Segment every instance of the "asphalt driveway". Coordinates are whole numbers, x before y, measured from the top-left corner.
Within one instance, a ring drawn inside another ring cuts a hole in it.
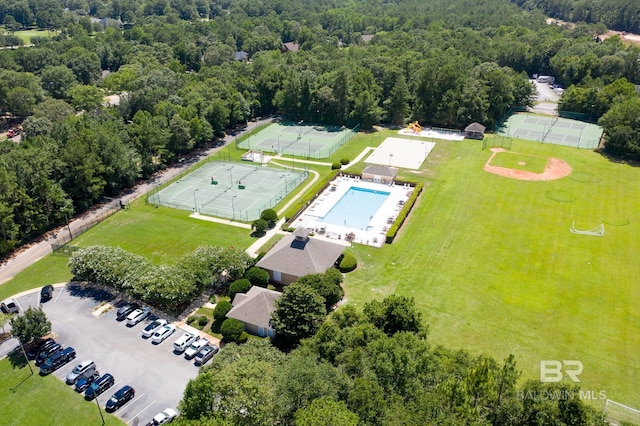
[[[116,322],[116,308],[104,310],[99,308],[108,303],[118,305],[120,301],[105,291],[74,284],[70,284],[63,288],[56,288],[51,300],[43,304],[43,309],[51,323],[57,341],[65,347],[72,346],[77,352],[76,359],[52,373],[64,382],[66,376],[81,360],[90,359],[94,361],[100,374],[111,373],[115,379],[115,385],[99,396],[99,403],[102,408],[113,393],[124,385],[131,385],[136,391],[135,398],[114,413],[129,425],[143,425],[150,421],[154,415],[168,407],[176,408],[188,381],[197,376],[198,368],[182,356],[173,353],[173,343],[184,331],[179,329],[165,341],[157,345],[141,337],[141,332],[154,316],[132,327],[126,326],[126,321]],[[16,299],[23,309],[39,305],[39,291]],[[78,394],[78,404],[96,403],[84,401],[83,394]]]

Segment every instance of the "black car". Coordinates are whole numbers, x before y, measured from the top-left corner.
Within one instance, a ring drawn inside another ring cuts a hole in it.
[[[130,313],[139,308],[138,304],[133,303],[131,304],[126,304],[120,307],[117,312],[116,314],[116,318],[119,322],[120,321],[124,320]]]
[[[135,391],[132,387],[127,385],[123,387],[119,390],[110,398],[105,407],[106,411],[111,412],[115,411],[135,396]]]
[[[39,352],[35,359],[36,365],[40,365],[48,358],[54,353],[63,349],[60,344],[54,342],[54,343],[46,346]]]
[[[115,381],[113,375],[106,373],[88,386],[85,392],[85,400],[91,400],[93,399],[102,393],[107,389],[114,385]]]
[[[58,351],[45,360],[45,361],[40,367],[40,374],[45,375],[53,372],[58,368],[72,360],[76,355],[75,349],[71,347],[66,348]]]
[[[52,285],[45,285],[41,290],[40,297],[41,303],[43,303],[51,299],[52,298],[54,289]]]
[[[46,339],[31,345],[27,351],[27,355],[29,359],[35,359],[39,353],[46,349],[46,348],[55,344],[55,340],[52,338],[48,338]]]
[[[88,387],[100,377],[100,375],[98,371],[94,369],[90,369],[92,370],[87,371],[77,378],[75,385],[76,392],[80,393],[85,391]]]

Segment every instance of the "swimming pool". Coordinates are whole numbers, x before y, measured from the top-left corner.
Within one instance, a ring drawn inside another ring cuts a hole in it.
[[[322,219],[322,223],[366,230],[370,220],[382,205],[390,194],[389,192],[369,189],[352,186],[349,189]]]

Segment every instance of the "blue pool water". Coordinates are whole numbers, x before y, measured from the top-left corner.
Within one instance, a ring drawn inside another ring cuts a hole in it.
[[[326,215],[322,220],[323,223],[349,227],[358,229],[366,229],[371,217],[376,213],[390,194],[389,192],[380,191],[356,187],[351,187]]]

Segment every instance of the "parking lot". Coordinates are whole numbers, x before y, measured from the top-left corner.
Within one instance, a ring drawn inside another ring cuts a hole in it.
[[[63,288],[56,288],[52,299],[42,305],[52,326],[56,341],[65,347],[72,346],[77,352],[77,358],[52,373],[64,382],[65,376],[80,362],[86,359],[94,360],[100,374],[111,373],[115,379],[115,384],[98,397],[99,403],[102,408],[113,393],[126,384],[135,388],[135,397],[114,413],[129,425],[146,425],[154,415],[168,407],[177,408],[188,380],[197,376],[198,370],[194,363],[173,352],[173,342],[185,331],[178,328],[174,334],[158,345],[141,337],[141,332],[154,316],[149,317],[133,327],[127,327],[126,320],[119,323],[116,319],[116,307],[100,314],[98,308],[106,304],[119,302],[109,293],[101,290],[75,285],[69,285]],[[39,293],[35,292],[17,299],[23,310],[31,306],[38,307]],[[85,401],[82,394],[78,394],[78,404],[96,403]]]

